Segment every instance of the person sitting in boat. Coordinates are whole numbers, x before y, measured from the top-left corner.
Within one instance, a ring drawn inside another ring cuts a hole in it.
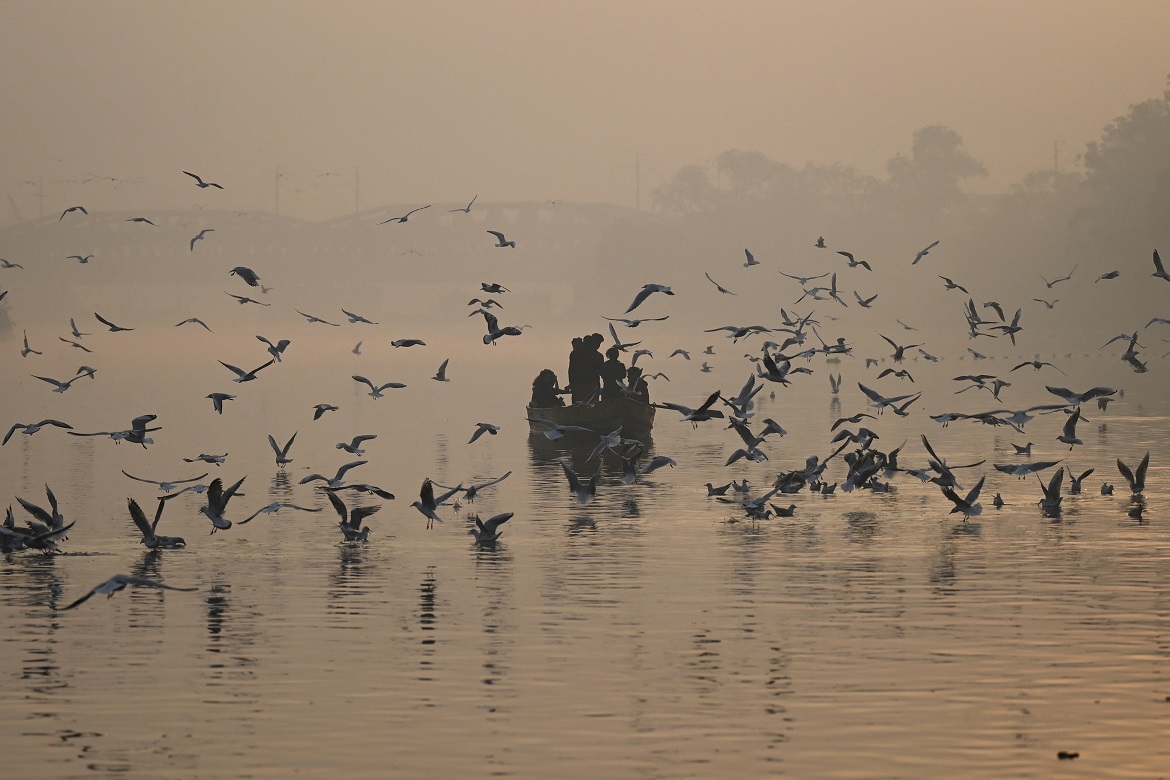
[[[600,375],[602,383],[601,392],[602,401],[622,397],[622,390],[621,383],[625,381],[627,373],[625,365],[618,359],[620,352],[619,348],[615,346],[608,349],[606,353],[607,360],[602,364]]]
[[[556,374],[550,369],[546,368],[539,373],[532,385],[532,397],[529,405],[534,408],[544,408],[564,406],[564,401],[559,395],[560,391]]]
[[[646,404],[650,404],[650,400],[647,381],[643,376],[643,369],[636,366],[628,368],[626,382],[627,388],[626,393],[629,397]]]

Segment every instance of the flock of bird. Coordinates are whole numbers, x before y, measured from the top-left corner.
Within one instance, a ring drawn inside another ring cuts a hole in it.
[[[966,490],[958,474],[987,462],[952,465],[921,435],[926,464],[906,465],[901,446],[881,450],[879,433],[861,424],[888,410],[902,418],[917,414],[922,391],[888,394],[860,381],[856,384],[868,407],[837,419],[826,436],[827,455],[810,454],[802,467],[779,472],[766,492],[753,496],[747,481],[705,485],[708,497],[738,507],[753,521],[794,516],[797,506],[774,503],[777,496],[808,492],[891,491],[894,477],[904,476],[934,484],[964,522],[984,511],[980,499],[986,472]],[[732,345],[760,338],[762,345],[745,355],[748,377],[736,396],[718,390],[688,403],[661,400],[653,405],[695,426],[725,423],[741,443],[724,464],[769,462],[765,444],[788,433],[778,421],[767,417],[757,428],[757,395],[811,380],[811,360],[820,357],[839,364],[857,349],[844,336],[826,335],[836,318],[780,309],[781,321],[773,326],[733,324],[705,329],[705,334],[723,333]],[[204,496],[199,512],[210,522],[213,535],[284,510],[317,513],[323,509],[275,501],[251,512],[233,512],[246,476],[227,484],[219,477],[203,483],[208,474],[162,482],[123,472],[130,480],[154,484],[163,492],[151,520],[132,497],[126,508],[146,547],[152,550],[186,547],[184,538],[157,533],[168,501],[191,492]],[[620,461],[623,484],[678,462],[661,454],[642,463],[645,442],[623,435],[621,428],[603,434],[536,418],[532,435],[595,445],[586,459],[594,473],[579,476],[565,459],[559,460],[572,502],[588,504],[597,496],[604,460]],[[1052,385],[1046,387],[1054,400],[1017,409],[996,408],[974,413],[940,412],[928,418],[944,426],[959,420],[1006,428],[1023,437],[1026,425],[1039,413],[1065,416],[1055,441],[1073,450],[1084,442],[1076,435],[1084,405],[1094,402],[1101,412],[1121,391],[1100,385],[1080,392]],[[52,489],[46,484],[47,510],[18,495],[16,501],[29,517],[19,526],[10,506],[0,530],[0,551],[8,554],[24,549],[57,553],[75,522],[66,522]],[[343,463],[332,476],[311,473],[299,483],[315,484],[337,513],[341,544],[364,544],[370,539],[367,521],[382,505],[348,506],[341,496],[346,492],[396,499],[385,487],[346,479],[367,460]],[[968,298],[960,307],[970,340],[1007,338],[1014,346],[1024,331],[1021,306],[1009,320],[999,301],[976,303],[968,288],[943,275],[944,293],[959,291]],[[999,471],[1022,479],[1054,468],[1037,503],[1045,514],[1059,515],[1065,473],[1075,494],[1094,469],[1076,473],[1060,460],[1030,460],[1032,443],[1015,447],[1021,462],[992,464]],[[806,300],[848,308],[838,273],[874,273],[873,264],[850,251],[833,250],[845,262],[835,271],[829,258],[814,275],[779,273],[800,285],[796,306]],[[100,436],[146,448],[154,442],[150,434],[162,430],[155,415],[145,413],[120,430],[81,432],[59,419],[13,423],[2,440],[5,446],[17,432],[30,437],[47,428],[58,428],[73,436]],[[412,505],[429,527],[444,520],[443,512],[510,477],[512,471],[479,484],[443,486],[425,478]],[[864,360],[867,372],[890,360],[872,379],[916,383],[904,364],[908,357],[938,363],[917,338],[912,344],[878,332],[893,352]],[[628,316],[649,301],[675,299],[673,286],[650,282],[637,291],[622,317],[605,317],[615,347],[627,354],[642,342],[623,342],[613,323],[632,329],[669,318],[668,314],[631,320]],[[264,371],[283,361],[292,341],[256,335],[268,359],[249,369],[219,361],[237,385],[258,381]],[[493,346],[505,337],[519,337],[528,326],[502,325],[493,310],[503,308],[495,298],[472,297],[470,315],[484,317],[483,344]],[[1118,457],[1117,472],[1127,481],[1132,497],[1128,515],[1141,521],[1149,452],[1133,469]],[[998,406],[1010,380],[992,374],[971,373],[953,378],[961,386],[955,394],[985,391]],[[469,534],[483,548],[494,546],[512,512],[485,519],[468,514]],[[182,589],[144,578],[116,574],[64,608],[76,607],[95,594],[109,595],[130,585]],[[1136,331],[1109,340],[1126,344],[1120,361],[1135,373],[1148,372]],[[98,368],[84,366],[65,379],[29,374],[62,395],[80,381],[95,381]],[[269,292],[256,271],[240,264],[225,272],[262,296]],[[374,401],[406,384],[352,375]],[[291,464],[296,432],[283,443],[268,435],[277,469]],[[359,434],[335,447],[360,459],[374,434]],[[69,337],[58,340],[87,354],[96,352],[82,341],[88,336],[71,317]],[[500,433],[500,425],[480,421],[466,444]],[[135,331],[94,311],[94,320],[113,335]],[[497,282],[482,282],[474,295],[503,296],[511,291]],[[1051,363],[1036,359],[1021,362],[1007,373],[1025,369],[1062,371]],[[762,273],[768,266],[745,248],[745,273]],[[189,240],[188,252],[213,239],[214,228],[203,228]],[[223,466],[228,455],[201,454],[184,462]],[[296,309],[310,326],[342,327],[340,323]],[[221,414],[235,394],[212,392],[212,413]],[[936,240],[914,254],[907,266],[916,267],[941,244]],[[271,307],[272,303],[225,290],[238,304]],[[872,309],[878,296],[852,290],[855,305]],[[431,206],[423,205],[380,224],[402,224]],[[349,325],[377,325],[363,315],[342,308]],[[90,215],[83,206],[65,208],[57,222]],[[498,249],[515,249],[516,241],[489,229]],[[424,339],[404,338],[390,342],[396,349],[426,346]],[[311,405],[313,421],[339,409],[335,404]],[[843,387],[843,378],[829,374],[829,391],[835,402]],[[447,359],[443,359],[431,380],[450,383]],[[22,360],[41,355],[23,332]],[[0,270],[9,275],[23,269],[23,264],[0,258]],[[1044,282],[1048,290],[1072,282],[1076,267],[1064,277]],[[1152,277],[1170,281],[1156,250]],[[200,189],[224,187],[184,170]],[[189,317],[174,326],[196,325],[213,333],[203,318]],[[705,273],[718,295],[737,295]],[[668,359],[692,360],[689,351],[677,348]],[[653,352],[642,348],[632,353],[631,365]],[[841,463],[837,480],[829,484],[827,469]],[[1102,273],[1094,283],[1117,278],[1119,270]],[[476,198],[450,212],[470,213]],[[67,258],[88,264],[94,255],[76,254]],[[968,346],[975,362],[988,357]],[[1170,323],[1157,316],[1145,326]],[[1051,309],[1057,301],[1033,298]],[[127,221],[154,226],[147,217]],[[830,249],[822,236],[813,246]],[[1111,493],[1114,486],[1104,483],[1100,492]],[[11,292],[0,288],[0,302]],[[703,354],[715,355],[713,344]]]

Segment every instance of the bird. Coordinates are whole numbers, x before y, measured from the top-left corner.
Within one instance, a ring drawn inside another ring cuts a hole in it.
[[[372,381],[363,376],[357,375],[352,375],[352,379],[358,382],[363,383],[370,387],[371,391],[369,395],[376,400],[377,399],[383,397],[382,390],[389,389],[399,389],[407,387],[404,383],[390,382],[376,386]]]
[[[307,314],[297,309],[297,313],[301,314],[301,316],[305,317],[309,324],[316,323],[318,322],[324,324],[337,327],[341,327],[339,323],[333,323],[310,314]]]
[[[633,301],[624,313],[628,314],[639,306],[652,294],[657,292],[673,296],[674,294],[669,286],[654,283],[643,285],[643,289],[638,292]]]
[[[403,339],[398,339],[391,342],[391,346],[397,348],[419,346],[426,346],[425,341],[415,338],[405,338]]]
[[[43,355],[42,352],[31,348],[29,345],[26,329],[23,332],[23,346],[21,350],[22,357],[26,357],[30,354]]]
[[[511,292],[507,288],[498,283],[491,283],[481,282],[480,286],[482,291],[493,295],[505,292]]]
[[[854,294],[858,304],[864,308],[871,308],[872,303],[878,297],[878,293],[868,298],[863,298],[855,289]]]
[[[849,268],[860,266],[872,271],[872,268],[868,262],[856,260],[852,252],[840,251],[836,253],[843,256],[847,259]]]
[[[1031,451],[1033,443],[1029,441],[1026,445],[1018,445],[1011,443],[1016,455],[1031,456]]]
[[[1080,418],[1081,412],[1079,405],[1066,421],[1061,435],[1057,437],[1057,440],[1070,445],[1070,452],[1075,445],[1084,443],[1081,439],[1077,438],[1075,430],[1077,422]]]
[[[318,473],[313,473],[308,475],[300,480],[298,484],[307,484],[313,481],[321,481],[326,483],[326,487],[330,489],[338,489],[345,485],[344,478],[345,474],[349,471],[360,466],[365,465],[368,461],[362,460],[345,463],[337,469],[334,476],[331,478]]]
[[[485,489],[495,485],[507,479],[513,472],[510,470],[501,476],[487,480],[488,481],[473,484],[467,487],[463,487],[461,482],[459,486],[451,487],[434,483],[436,485],[452,492],[447,494],[440,500],[436,503],[442,503],[447,497],[461,491],[469,502],[473,502],[480,492]]]
[[[443,382],[450,382],[450,379],[446,376],[446,372],[449,362],[449,358],[443,360],[435,374],[432,378],[433,380]]]
[[[468,306],[477,305],[485,309],[490,309],[493,307],[503,308],[501,304],[493,298],[489,298],[484,301],[477,297],[468,301]]]
[[[365,450],[360,447],[365,442],[377,438],[376,434],[355,435],[349,443],[343,442],[336,444],[336,449],[341,449],[351,454],[359,456],[364,455]]]
[[[724,485],[716,487],[712,483],[708,482],[705,486],[707,490],[707,496],[720,496],[725,495],[731,487],[733,483],[728,483]]]
[[[222,455],[201,454],[194,458],[182,458],[183,461],[188,463],[201,462],[212,464],[219,466],[225,462],[227,456],[227,452]]]
[[[680,404],[664,402],[654,403],[655,407],[671,409],[683,415],[682,420],[691,422],[696,429],[699,422],[717,418],[722,419],[726,415],[720,410],[710,408],[720,397],[721,393],[717,391],[709,396],[699,408],[691,408]]]
[[[127,222],[142,223],[157,227],[156,223],[147,218],[143,217],[134,217],[126,220]]]
[[[723,287],[716,282],[710,275],[711,274],[705,272],[705,276],[717,289],[720,293],[732,295],[737,295],[737,294]]]
[[[183,173],[193,178],[197,186],[202,189],[213,187],[222,190],[224,189],[219,183],[205,181],[198,175],[188,171],[183,171]]]
[[[1061,461],[1042,461],[1018,464],[993,464],[994,468],[1003,473],[1023,479],[1029,474],[1036,473],[1047,469],[1059,464]]]
[[[156,530],[164,509],[166,500],[163,496],[158,499],[158,506],[153,521],[148,521],[143,511],[133,498],[128,499],[128,509],[132,520],[141,532],[143,537],[141,543],[149,549],[172,549],[186,546],[186,542],[182,537],[157,535]]]
[[[581,482],[577,474],[565,462],[561,461],[562,468],[568,482],[570,490],[573,494],[576,501],[581,504],[587,504],[595,497],[597,484],[600,476],[600,469],[585,483]]]
[[[296,431],[283,447],[278,446],[276,441],[270,433],[268,436],[268,440],[271,447],[275,454],[277,466],[283,469],[287,464],[293,462],[292,458],[288,457],[288,453],[299,431]]]
[[[1120,271],[1114,270],[1102,274],[1093,282],[1096,283],[1102,280],[1109,280],[1114,279],[1120,276]]]
[[[404,223],[408,221],[409,217],[419,211],[429,208],[431,204],[416,208],[409,211],[405,214],[401,216],[391,218],[379,223],[380,224],[386,224],[391,222]]]
[[[120,574],[115,574],[114,576],[94,587],[84,595],[57,611],[64,611],[72,609],[83,603],[94,595],[101,594],[110,597],[115,593],[129,586],[139,586],[180,591],[193,591],[197,589],[193,587],[186,588],[167,585],[158,581],[142,577]]]
[[[1149,453],[1148,450],[1136,469],[1132,470],[1118,457],[1117,464],[1120,473],[1127,480],[1134,495],[1138,495],[1142,494],[1145,488],[1145,480],[1149,462]]]
[[[744,265],[745,268],[761,264],[755,258],[749,249],[744,248],[746,258]]]
[[[480,422],[476,424],[476,429],[469,440],[468,445],[479,439],[485,432],[493,436],[497,435],[500,429],[498,425]]]
[[[1064,474],[1064,469],[1057,469],[1046,486],[1038,477],[1043,493],[1043,497],[1038,503],[1042,510],[1046,515],[1053,516],[1059,515],[1062,498],[1060,494],[1060,490]]]
[[[133,480],[157,485],[159,489],[169,493],[178,485],[188,483],[197,482],[209,475],[207,472],[193,478],[182,479],[170,481],[159,481],[142,478],[134,476],[122,469],[122,473],[127,477]]]
[[[9,440],[18,429],[22,429],[22,433],[30,436],[40,431],[42,427],[49,425],[65,429],[72,429],[71,425],[55,419],[45,419],[35,423],[15,423],[9,430],[0,443],[0,446],[7,444]]]
[[[147,444],[154,444],[153,440],[145,435],[149,432],[158,431],[162,427],[148,427],[149,423],[158,418],[156,414],[145,414],[132,419],[130,428],[119,431],[106,431],[90,433],[81,433],[71,430],[66,431],[69,435],[78,436],[109,436],[116,444],[123,441],[142,445],[145,450]]]
[[[444,522],[442,518],[437,514],[437,509],[438,503],[435,498],[433,490],[433,482],[428,478],[424,478],[420,491],[420,496],[419,500],[412,503],[412,506],[427,518],[427,529],[431,529],[435,521]]]
[[[66,214],[73,212],[80,212],[88,216],[88,211],[82,206],[81,205],[70,207],[64,210],[59,218],[59,222],[63,219]]]
[[[54,393],[62,393],[66,391],[71,387],[72,383],[78,379],[80,375],[74,377],[69,380],[64,382],[48,377],[34,375],[30,375],[35,378],[53,385],[55,386]]]
[[[1045,299],[1033,298],[1032,300],[1043,304],[1050,310],[1054,308],[1056,303],[1059,302],[1059,299],[1053,299],[1051,302]]]
[[[543,429],[541,432],[545,437],[551,441],[559,440],[569,433],[594,433],[591,429],[585,427],[572,425],[562,425],[546,419],[532,418],[529,422]]]
[[[24,269],[23,265],[16,263],[14,263],[6,259],[0,258],[0,268],[5,269],[10,269],[14,268],[19,269]]]
[[[76,260],[80,264],[88,264],[90,260],[95,255],[91,254],[86,255],[71,255],[66,257],[66,259],[72,259]]]
[[[1045,283],[1047,288],[1050,289],[1056,284],[1060,282],[1070,280],[1078,265],[1074,265],[1073,269],[1064,277],[1059,278],[1049,281],[1043,277],[1041,277]]]
[[[217,478],[210,483],[206,492],[207,504],[200,508],[200,512],[206,516],[213,524],[212,535],[218,530],[225,530],[231,527],[232,522],[224,517],[227,504],[239,489],[246,477],[245,476],[224,490],[221,479]]]
[[[969,294],[967,289],[949,278],[941,275],[938,277],[945,282],[945,290],[957,289],[966,294]]]
[[[819,236],[813,247],[820,248],[827,248],[825,241],[823,236]]]
[[[788,274],[782,271],[779,271],[780,274],[788,278],[795,280],[803,287],[812,281],[829,276],[829,271],[816,276],[806,277]]]
[[[318,512],[322,511],[320,507],[306,507],[291,503],[285,502],[273,502],[257,510],[251,515],[243,520],[239,520],[236,525],[241,526],[247,524],[262,514],[273,514],[278,513],[284,509],[291,509],[299,511],[312,512]]]
[[[931,249],[938,245],[941,241],[937,240],[918,252],[912,262],[912,265],[916,265],[919,261],[929,253]]]
[[[275,362],[282,362],[282,358],[285,351],[292,342],[287,339],[283,339],[274,344],[272,341],[261,335],[257,335],[256,338],[267,346],[267,351],[272,357]]]
[[[248,285],[252,287],[259,287],[260,282],[260,278],[256,272],[248,267],[238,266],[233,268],[229,271],[229,275],[236,275]]]
[[[467,532],[475,538],[476,543],[481,546],[492,546],[500,537],[499,527],[513,517],[514,513],[508,512],[495,515],[483,522],[478,516],[474,516],[475,528]]]
[[[186,324],[197,324],[205,328],[209,332],[213,332],[211,328],[202,320],[197,317],[191,317],[176,324],[175,327],[179,327]]]
[[[504,234],[501,232],[493,230],[485,231],[493,236],[497,239],[497,243],[493,246],[501,248],[510,247],[515,248],[516,244],[515,240],[507,240]]]
[[[226,294],[235,299],[242,305],[250,303],[265,306],[272,306],[268,303],[264,303],[248,297],[238,295],[225,291]]]
[[[878,335],[893,347],[895,351],[891,357],[895,363],[899,363],[903,362],[906,350],[921,346],[921,344],[899,345],[889,338],[879,333]]]
[[[313,419],[318,420],[328,411],[338,411],[339,407],[325,403],[319,403],[314,406],[314,412]]]
[[[470,213],[471,208],[478,196],[477,193],[467,205],[466,207],[453,209],[449,210],[449,213],[459,212],[466,213]]]
[[[950,513],[963,513],[964,523],[969,517],[981,514],[982,508],[981,504],[977,503],[979,494],[984,484],[985,477],[981,477],[974,487],[962,498],[957,495],[951,487],[945,485],[942,489],[943,494],[955,504]]]
[[[1170,276],[1164,268],[1164,267],[1156,248],[1153,252],[1153,262],[1156,269],[1152,276],[1168,281],[1170,281]]]
[[[358,507],[349,510],[341,499],[332,491],[327,492],[328,499],[340,518],[339,527],[344,537],[347,542],[367,541],[370,528],[361,524],[365,519],[379,511],[381,506],[377,505]]]
[[[626,325],[626,327],[633,328],[637,327],[644,322],[651,321],[663,321],[669,318],[669,315],[661,317],[637,319],[613,318],[603,316],[603,319],[609,320],[615,322],[620,322]],[[687,355],[683,350],[676,350],[671,356],[681,353]]]
[[[1070,467],[1066,467],[1070,482],[1070,494],[1080,494],[1082,490],[1082,483],[1086,478],[1095,472],[1095,468],[1091,468],[1083,472],[1078,476],[1074,474]]]
[[[1028,366],[1032,366],[1037,372],[1044,366],[1049,366],[1059,371],[1060,373],[1064,374],[1066,373],[1050,362],[1044,362],[1036,360],[1022,362],[1009,370],[1009,373],[1016,370]]]
[[[218,392],[214,392],[204,397],[212,400],[215,412],[222,415],[223,411],[223,403],[226,401],[235,400],[237,396],[226,393]]]
[[[349,311],[342,308],[343,313],[346,315],[350,324],[371,324],[375,325],[379,323],[371,321],[360,315]]]
[[[692,360],[689,352],[685,350],[680,348],[681,349],[675,349],[668,357],[668,359],[680,355],[686,360]]]
[[[255,380],[257,373],[263,369],[273,365],[276,359],[272,359],[264,364],[249,371],[245,371],[239,368],[221,361],[218,362],[235,374],[237,378],[231,381],[241,383]]]
[[[201,229],[197,235],[190,239],[189,246],[189,251],[193,252],[194,246],[197,241],[203,240],[208,233],[216,231],[211,228]]]
[[[110,332],[125,332],[134,330],[134,328],[128,328],[117,325],[95,312],[94,315],[97,320],[107,326]]]
[[[361,355],[361,347],[364,341],[358,341],[354,347],[351,351],[353,355]]]

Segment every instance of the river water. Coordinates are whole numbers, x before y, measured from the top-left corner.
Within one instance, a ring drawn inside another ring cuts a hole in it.
[[[300,335],[283,362],[236,386],[215,359],[251,368],[267,359],[250,334],[202,348],[192,332],[181,355],[145,335],[103,333],[86,341],[106,348],[97,374],[60,395],[28,374],[68,376],[77,358],[57,352],[36,364],[6,357],[2,387],[12,419],[66,418],[79,432],[123,429],[139,413],[159,414],[151,448],[47,428],[30,437],[17,432],[1,452],[3,498],[44,504],[47,482],[74,528],[57,556],[22,551],[0,559],[0,730],[5,740],[5,776],[27,778],[116,776],[136,778],[433,777],[1163,777],[1170,766],[1170,539],[1167,522],[1170,414],[1156,382],[1141,383],[1103,412],[1087,404],[1074,452],[1055,441],[1065,416],[1037,416],[1022,433],[961,421],[944,428],[926,418],[955,404],[984,409],[994,401],[952,395],[951,375],[972,372],[973,362],[907,363],[927,395],[912,417],[865,419],[887,451],[905,439],[903,466],[926,466],[922,433],[949,463],[989,462],[959,473],[968,488],[984,473],[983,514],[965,523],[934,485],[899,474],[890,493],[796,494],[793,517],[750,521],[739,507],[709,498],[703,485],[747,478],[758,496],[780,472],[831,452],[829,428],[838,417],[868,409],[855,382],[874,383],[875,369],[813,362],[815,374],[764,389],[754,421],[772,416],[790,432],[763,445],[770,461],[722,465],[740,441],[716,421],[695,428],[660,408],[648,450],[679,463],[622,485],[618,460],[606,454],[596,500],[579,506],[566,488],[561,461],[586,469],[593,440],[566,447],[529,434],[522,409],[531,377],[546,364],[562,370],[561,349],[531,333],[501,345],[453,352],[447,384],[428,379],[444,356],[433,347],[353,354]],[[248,476],[227,514],[237,520],[278,499],[324,510],[319,514],[285,510],[212,535],[193,492],[169,502],[158,531],[187,538],[185,550],[145,551],[125,509],[132,496],[152,515],[157,491],[120,471],[151,479]],[[356,459],[334,445],[364,432],[368,463],[346,476],[390,489],[395,501],[345,494],[350,504],[380,503],[367,543],[343,544],[330,504],[300,478]],[[1097,471],[1054,519],[1039,511],[1040,485],[992,470],[1028,438],[1037,443],[1032,457]],[[747,377],[746,362],[723,361],[715,372],[659,354],[653,397],[694,406],[715,388],[733,394]],[[433,530],[411,506],[424,475],[446,485],[485,481],[511,471],[510,477],[459,508],[444,506]],[[196,591],[129,590],[57,611],[119,571]],[[1152,453],[1144,513],[1136,520],[1115,459],[1135,464],[1148,448]],[[470,513],[514,512],[494,550],[478,548],[467,532]],[[1066,363],[1061,383],[1083,390],[1103,369],[1102,358]],[[1023,404],[1055,401],[1031,369],[1012,375]],[[372,400],[350,374],[408,385]],[[277,469],[266,436],[284,442],[295,432],[289,467]],[[181,457],[227,452],[222,467],[183,464]],[[237,394],[217,416],[204,396],[214,390]],[[501,434],[466,443],[479,421],[500,424]],[[329,401],[342,408],[313,422],[312,404]],[[830,395],[826,374],[847,374],[838,398]],[[1002,373],[1012,366],[993,359],[978,367]],[[113,349],[115,338],[138,338],[133,349]],[[830,483],[844,476],[839,460],[826,472]],[[1115,496],[1100,495],[1102,481],[1118,484]]]

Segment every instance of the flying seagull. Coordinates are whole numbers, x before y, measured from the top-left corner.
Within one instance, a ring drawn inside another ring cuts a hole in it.
[[[471,208],[478,196],[477,193],[468,204],[466,207],[453,209],[449,210],[449,213],[459,212],[466,213],[470,213]]]
[[[929,253],[931,249],[938,245],[941,241],[937,240],[918,252],[912,262],[912,265],[916,265],[919,261]]]
[[[199,176],[188,171],[184,171],[182,172],[196,180],[195,181],[197,186],[202,189],[212,187],[223,190],[224,189],[220,184],[213,182],[206,182]]]
[[[515,248],[516,244],[515,240],[508,240],[502,232],[491,230],[487,230],[488,233],[496,237],[497,242],[494,246],[501,248],[508,247]]]
[[[416,208],[399,217],[393,217],[378,224],[386,224],[392,222],[403,223],[407,222],[410,216],[417,212],[430,207],[430,204],[425,206]]]
[[[117,574],[104,582],[94,587],[90,591],[67,606],[61,608],[57,611],[69,610],[78,606],[96,594],[101,594],[110,597],[115,593],[131,585],[183,591],[193,591],[197,588],[184,588],[167,585],[156,580],[123,574]]]
[[[214,232],[214,229],[207,228],[209,229],[203,229],[195,236],[190,240],[189,246],[191,251],[193,251],[195,243],[205,238],[206,234],[210,232]]]
[[[88,215],[88,211],[81,205],[77,206],[70,207],[64,210],[59,218],[59,222],[63,219],[65,215],[71,212],[75,212],[79,211],[83,214]]]

